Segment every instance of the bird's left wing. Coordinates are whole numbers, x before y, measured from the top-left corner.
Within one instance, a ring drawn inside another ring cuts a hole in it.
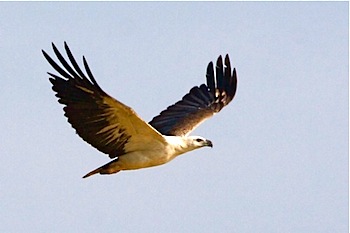
[[[102,152],[107,154],[112,158],[119,156],[131,151],[140,150],[145,150],[156,143],[165,143],[163,136],[152,127],[141,119],[131,108],[118,101],[107,94],[99,87],[84,57],[83,60],[85,69],[89,78],[88,79],[79,67],[66,43],[65,44],[65,49],[71,64],[70,66],[57,49],[53,43],[52,45],[53,49],[59,61],[65,69],[61,68],[45,51],[42,51],[46,59],[51,65],[61,76],[50,73],[47,73],[51,76],[50,81],[52,84],[60,103],[65,105],[64,110],[69,122],[81,138]]]
[[[231,67],[229,58],[226,54],[224,66],[221,55],[217,60],[215,76],[212,61],[208,64],[206,77],[207,79],[207,85],[203,84],[198,87],[193,87],[188,94],[187,94],[179,101],[173,105],[169,106],[166,110],[162,111],[159,115],[153,118],[149,123],[151,125],[161,133],[164,135],[171,135],[180,136],[187,135],[205,120],[221,110],[224,107],[230,103],[236,93],[237,83],[237,77],[235,68],[231,74]]]

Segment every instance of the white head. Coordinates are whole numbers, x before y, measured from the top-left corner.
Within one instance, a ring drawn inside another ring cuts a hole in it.
[[[206,146],[213,147],[213,145],[211,141],[202,137],[198,136],[188,136],[186,141],[187,141],[188,148],[191,148],[191,150],[199,148]]]
[[[164,136],[168,143],[172,148],[174,151],[174,155],[176,156],[205,146],[213,147],[213,145],[211,141],[202,137],[198,136]]]

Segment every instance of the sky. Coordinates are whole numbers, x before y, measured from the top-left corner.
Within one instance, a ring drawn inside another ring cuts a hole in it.
[[[294,232],[303,233],[348,232],[349,184],[349,100],[349,2],[343,2],[92,2],[0,2],[0,71],[1,75],[0,148],[0,232],[202,232],[260,232],[265,233]],[[55,72],[42,55],[41,49],[52,55],[51,41],[63,52],[64,40],[68,44],[80,65],[85,56],[98,83],[107,93],[131,107],[146,121],[180,99],[193,87],[204,83],[207,64],[228,53],[238,75],[238,88],[234,100],[218,114],[201,125],[192,134],[209,138],[214,143],[214,148],[204,148],[182,155],[165,165],[107,176],[96,175],[86,179],[81,178],[86,173],[108,162],[109,158],[81,140],[68,123],[49,83],[47,72]]]

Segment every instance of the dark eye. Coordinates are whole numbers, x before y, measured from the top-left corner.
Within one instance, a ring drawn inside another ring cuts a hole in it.
[[[203,140],[199,138],[195,140],[198,142],[202,142]]]

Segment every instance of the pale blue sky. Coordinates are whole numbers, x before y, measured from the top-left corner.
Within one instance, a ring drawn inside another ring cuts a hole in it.
[[[1,101],[0,214],[0,232],[237,232],[241,233],[260,232],[272,233],[287,232],[348,232],[348,82],[349,67],[348,2],[250,2],[140,3],[94,2],[82,3],[58,2],[44,3],[0,2],[0,68],[1,78],[0,93]],[[199,127],[194,134],[203,136],[213,141],[215,147],[201,149],[184,155],[163,166],[135,171],[121,172],[116,175],[80,179],[87,172],[107,162],[109,158],[81,140],[67,122],[51,88],[46,71],[54,71],[40,53],[42,48],[52,55],[51,41],[62,51],[66,40],[78,61],[85,55],[100,86],[108,93],[131,107],[147,121],[169,105],[175,103],[194,86],[204,83],[207,63],[228,52],[238,75],[238,90],[235,98],[229,106]]]

